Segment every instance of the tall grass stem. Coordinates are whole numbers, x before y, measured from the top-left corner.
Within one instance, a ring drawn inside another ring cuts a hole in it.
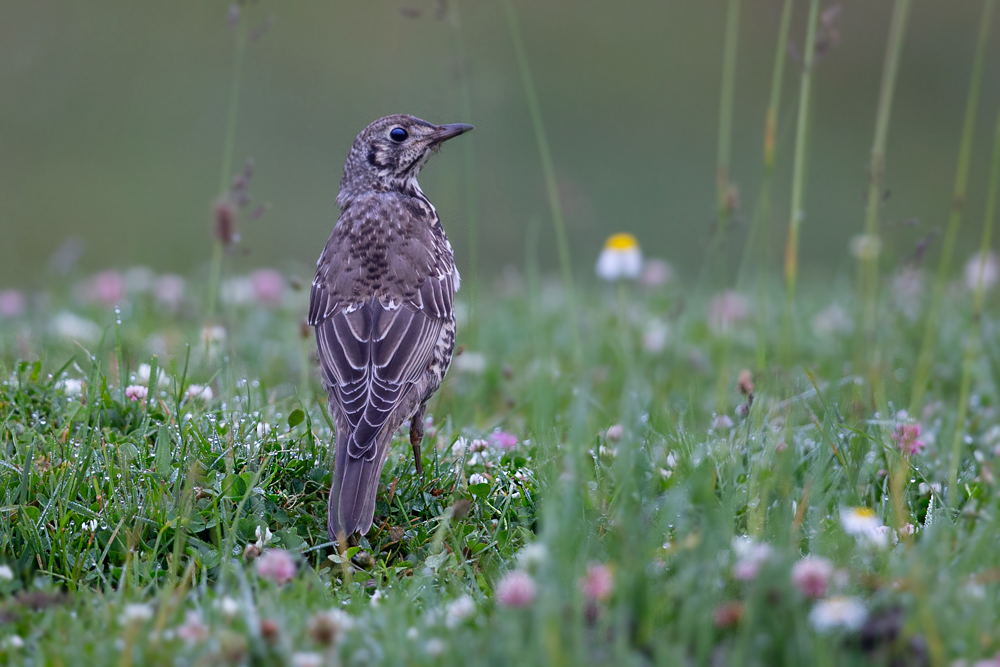
[[[578,368],[582,365],[583,357],[575,300],[572,267],[564,220],[553,163],[539,102],[520,32],[518,19],[511,0],[504,1],[516,58],[519,68],[540,154],[540,159],[553,221],[557,243],[560,266],[566,297],[571,333],[573,340],[575,360]]]
[[[956,239],[961,223],[966,201],[966,190],[986,55],[995,0],[984,0],[977,43],[962,130],[951,210],[949,215],[933,291],[926,315],[922,344],[915,373],[910,404],[910,414],[918,414],[922,409],[933,362],[940,316],[947,281],[950,273]]]
[[[965,431],[965,421],[970,397],[972,369],[975,363],[979,345],[981,320],[985,295],[984,275],[991,242],[993,225],[996,213],[997,198],[1000,191],[1000,112],[998,110],[994,140],[989,192],[980,247],[979,269],[968,336],[964,355],[957,411],[948,472],[948,501],[953,506],[957,505],[958,494],[957,483],[957,474]]]
[[[798,270],[798,254],[799,232],[802,221],[805,217],[804,202],[808,136],[813,67],[815,60],[815,48],[819,9],[819,0],[811,0],[809,11],[803,65],[800,81],[799,100],[793,165],[790,219],[786,243],[784,267],[785,271],[786,293],[785,313],[782,326],[783,330],[781,340],[782,354],[786,359],[791,357],[792,335],[792,317]]]

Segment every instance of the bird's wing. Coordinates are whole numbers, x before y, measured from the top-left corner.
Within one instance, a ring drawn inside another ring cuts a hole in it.
[[[339,237],[336,229],[321,259],[311,292],[310,321],[315,327],[323,379],[332,406],[339,410],[346,433],[337,433],[336,471],[330,501],[331,525],[347,534],[370,527],[378,478],[392,434],[408,415],[400,414],[400,406],[414,403],[410,392],[429,366],[444,325],[453,318],[454,288],[453,273],[436,258],[433,238],[418,233],[405,240],[402,234],[388,234],[373,241],[384,246],[386,251],[373,260],[369,254],[358,258],[359,238]],[[367,218],[358,224],[342,218],[337,229],[349,221],[351,229],[364,237],[368,225],[380,222],[376,217],[402,213],[397,207],[382,207],[367,211]]]

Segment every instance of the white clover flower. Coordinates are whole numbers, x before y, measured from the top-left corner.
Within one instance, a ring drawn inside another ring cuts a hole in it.
[[[441,655],[445,650],[446,646],[443,640],[436,638],[432,638],[425,643],[424,650],[429,656],[436,657]]]
[[[256,427],[256,431],[257,437],[262,439],[266,437],[271,430],[270,424],[263,422],[259,422]]]
[[[641,275],[643,263],[642,253],[637,240],[634,235],[627,233],[619,233],[609,237],[606,242],[596,264],[595,270],[598,277],[607,281],[616,281],[622,279],[635,280]]]
[[[14,574],[11,568],[7,565],[0,565],[0,581],[9,581],[13,580]]]
[[[976,291],[981,280],[984,291],[989,291],[997,282],[1000,277],[1000,260],[994,251],[989,251],[984,259],[979,251],[971,256],[964,268],[964,279],[969,290]]]
[[[452,446],[451,451],[453,456],[460,458],[465,455],[468,448],[468,439],[463,437],[459,437]]]
[[[137,383],[148,387],[150,383],[152,372],[150,364],[144,364],[139,365],[136,375],[136,379]],[[168,387],[171,381],[168,375],[160,369],[157,369],[156,385],[160,387]]]
[[[291,664],[295,667],[321,667],[324,663],[324,659],[321,654],[313,652],[297,652],[292,654],[291,659]]]
[[[147,604],[127,604],[124,609],[119,619],[122,625],[126,625],[142,623],[151,619],[153,615],[153,608]]]
[[[754,579],[765,562],[770,558],[772,551],[771,547],[765,543],[759,543],[747,536],[733,537],[732,546],[738,561],[733,565],[733,575],[737,580],[746,581]]]
[[[67,397],[74,397],[82,395],[84,387],[84,383],[82,380],[71,378],[65,378],[58,382],[56,386],[64,392]]]
[[[380,589],[376,589],[372,595],[370,599],[370,606],[374,607],[378,607],[383,599],[384,595]]]
[[[270,543],[273,535],[269,528],[265,527],[257,526],[255,532],[257,538],[255,545],[257,548],[263,550],[266,545]]]
[[[489,483],[489,479],[485,475],[478,473],[472,473],[469,478],[469,485],[485,484]]]
[[[818,632],[826,633],[839,628],[855,631],[861,628],[867,618],[867,611],[865,605],[860,599],[853,597],[833,597],[816,603],[809,615],[809,621]]]
[[[214,399],[214,393],[211,387],[197,384],[191,384],[188,388],[186,394],[189,399],[201,399],[207,401]]]
[[[148,388],[147,386],[136,384],[138,385],[129,385],[125,390],[125,395],[127,400],[135,402],[145,401],[148,395]]]
[[[665,349],[670,332],[670,328],[668,324],[659,318],[653,318],[647,325],[643,333],[642,342],[643,349],[651,354],[660,354]]]
[[[519,568],[529,571],[537,570],[547,562],[549,554],[546,545],[541,542],[533,542],[521,548],[516,557],[517,563]]]
[[[95,342],[100,338],[102,330],[95,322],[66,311],[64,311],[54,316],[50,324],[50,330],[57,337],[84,342]]]
[[[466,351],[454,358],[453,365],[456,371],[461,373],[480,374],[484,372],[488,365],[486,356],[479,352],[474,352]]]
[[[489,441],[485,439],[473,439],[469,447],[469,451],[475,453],[486,451],[489,447]]]
[[[445,623],[447,627],[452,628],[457,626],[474,615],[476,611],[476,607],[475,603],[471,597],[467,595],[463,596],[451,602],[446,605],[446,618]]]
[[[227,333],[225,328],[221,326],[205,326],[202,331],[202,340],[207,346],[220,345],[225,342]]]
[[[3,640],[3,646],[8,649],[20,649],[24,647],[24,641],[18,634],[10,635]]]
[[[217,605],[227,619],[233,619],[240,610],[240,605],[236,600],[227,596],[225,596],[216,602]]]

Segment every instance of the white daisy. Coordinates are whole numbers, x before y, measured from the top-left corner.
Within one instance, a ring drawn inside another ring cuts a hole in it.
[[[635,280],[641,275],[643,262],[642,254],[637,240],[634,235],[627,233],[613,234],[608,238],[598,259],[595,270],[599,278],[612,282],[621,279]]]
[[[818,632],[825,633],[840,628],[851,630],[858,630],[864,623],[868,614],[864,604],[860,599],[853,597],[833,597],[816,603],[809,615],[810,622]]]

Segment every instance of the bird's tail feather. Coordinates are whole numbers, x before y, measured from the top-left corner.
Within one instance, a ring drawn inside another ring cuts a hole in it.
[[[348,440],[351,436],[347,433],[337,433],[336,458],[328,509],[328,534],[332,540],[338,540],[340,535],[346,537],[359,530],[361,534],[367,533],[373,521],[378,484],[385,458],[383,437],[377,437],[366,449],[372,448],[375,455],[372,459],[350,457],[348,453]]]

